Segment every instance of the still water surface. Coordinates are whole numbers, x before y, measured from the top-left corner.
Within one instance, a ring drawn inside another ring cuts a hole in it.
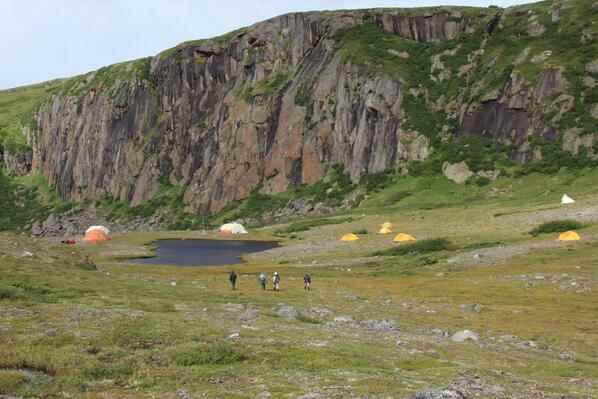
[[[152,265],[201,266],[213,266],[237,264],[242,262],[240,257],[243,255],[267,250],[278,247],[278,243],[274,242],[256,241],[193,239],[184,240],[180,239],[167,239],[163,240],[158,240],[153,243],[156,249],[156,257],[132,259],[133,263]]]

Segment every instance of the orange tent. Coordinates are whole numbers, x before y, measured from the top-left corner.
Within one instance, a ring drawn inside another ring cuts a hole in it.
[[[102,226],[93,226],[86,230],[84,240],[85,242],[95,244],[99,243],[104,242],[110,239],[109,234],[109,230]]]

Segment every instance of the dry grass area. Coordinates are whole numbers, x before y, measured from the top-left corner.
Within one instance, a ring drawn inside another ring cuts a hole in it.
[[[598,278],[598,227],[588,223],[581,231],[582,242],[557,243],[553,234],[534,236],[527,234],[551,211],[554,217],[581,218],[585,222],[598,204],[595,189],[567,180],[578,203],[561,209],[556,192],[542,197],[524,184],[503,197],[482,197],[470,202],[422,208],[413,205],[357,208],[350,223],[320,226],[284,239],[282,248],[248,256],[245,264],[234,267],[240,275],[238,291],[230,291],[227,279],[228,267],[177,268],[127,264],[126,257],[148,254],[146,244],[157,238],[219,238],[212,233],[188,232],[140,233],[117,236],[106,246],[69,246],[4,233],[0,241],[0,395],[54,398],[405,398],[428,389],[451,388],[470,398],[588,398],[598,396],[598,296],[595,291]],[[443,250],[413,252],[398,256],[371,256],[374,252],[394,247],[390,237],[374,234],[383,221],[393,221],[396,230],[412,234],[420,240],[446,238],[451,243]],[[282,274],[282,291],[262,291],[257,284],[257,274],[276,271]],[[454,342],[451,335],[466,328],[479,336],[478,341]],[[359,241],[348,243],[338,241],[343,233],[366,229]],[[251,233],[250,239],[270,239],[275,228],[267,227]],[[303,291],[302,277],[305,272],[313,276],[313,291]],[[83,260],[89,254],[97,265],[96,271]],[[388,195],[384,191],[370,202]],[[511,250],[527,245],[527,251]]]

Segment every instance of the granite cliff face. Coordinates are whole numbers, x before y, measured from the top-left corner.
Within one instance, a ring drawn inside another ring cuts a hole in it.
[[[513,160],[526,162],[543,157],[538,140],[562,143],[563,149],[577,154],[581,146],[592,157],[595,138],[591,117],[585,114],[596,99],[591,61],[596,26],[578,21],[573,30],[568,24],[584,12],[597,14],[589,2],[576,1],[506,9],[441,8],[420,10],[380,10],[292,14],[280,16],[216,39],[185,43],[151,58],[113,66],[63,82],[35,113],[36,126],[29,136],[32,169],[43,174],[64,198],[80,201],[111,198],[139,205],[156,194],[163,183],[185,186],[184,202],[192,213],[215,213],[232,201],[241,200],[257,189],[264,193],[274,193],[321,180],[334,165],[341,165],[354,182],[361,176],[396,169],[407,173],[413,161],[425,161],[447,143],[458,145],[459,138],[475,136],[488,138],[508,149]],[[584,31],[587,49],[574,66],[568,58],[569,48],[556,48],[555,36],[582,40]],[[519,40],[515,49],[509,40]]]

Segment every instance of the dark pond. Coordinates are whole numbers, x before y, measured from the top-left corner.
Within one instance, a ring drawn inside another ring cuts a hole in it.
[[[259,252],[274,248],[279,245],[275,242],[220,240],[196,239],[180,240],[182,239],[167,239],[163,240],[158,240],[153,243],[156,249],[156,257],[147,258],[133,259],[132,262],[140,264],[157,265],[198,266],[212,266],[238,264],[242,262],[240,257],[245,254]]]

